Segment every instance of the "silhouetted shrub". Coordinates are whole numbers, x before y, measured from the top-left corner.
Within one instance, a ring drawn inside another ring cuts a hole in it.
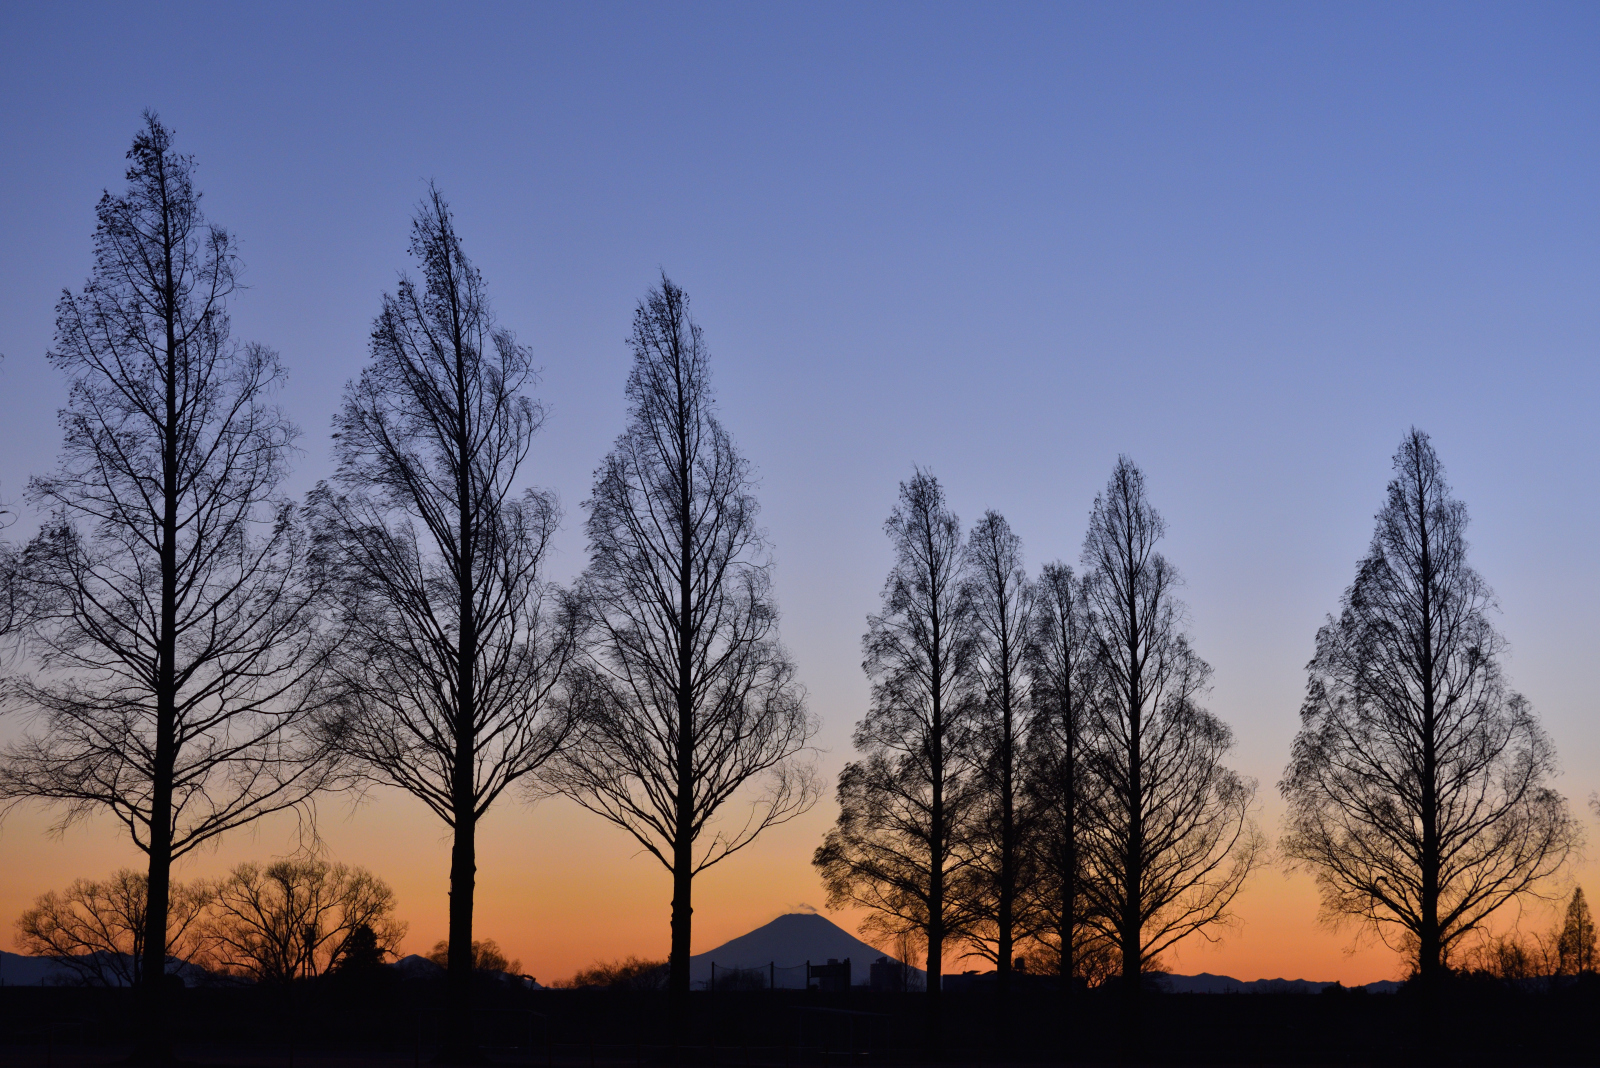
[[[485,939],[472,941],[472,961],[474,971],[480,973],[502,973],[514,975],[521,975],[521,960],[508,959],[494,940]],[[448,941],[440,940],[427,955],[427,959],[443,968],[448,968]]]
[[[571,979],[555,983],[555,987],[575,989],[640,990],[656,990],[665,988],[669,964],[665,961],[643,959],[631,955],[626,958],[611,962],[597,962],[589,968],[578,972]]]

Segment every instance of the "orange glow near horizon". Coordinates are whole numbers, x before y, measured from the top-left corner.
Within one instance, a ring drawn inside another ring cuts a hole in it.
[[[548,984],[594,962],[630,955],[662,959],[668,954],[670,883],[665,869],[620,831],[558,798],[532,806],[505,801],[481,824],[474,934],[495,940],[526,972]],[[1353,931],[1331,931],[1319,923],[1315,885],[1308,876],[1266,866],[1254,876],[1236,903],[1237,925],[1218,931],[1216,942],[1193,936],[1167,957],[1168,970],[1187,974],[1210,972],[1247,980],[1283,977],[1353,984],[1404,977],[1400,958],[1380,944],[1357,940]],[[383,790],[353,809],[339,798],[322,802],[319,828],[328,857],[368,868],[393,885],[409,930],[403,951],[423,954],[446,935],[449,844],[444,828],[411,799]],[[854,934],[860,915],[828,911],[809,857],[835,812],[826,801],[811,813],[770,831],[749,848],[696,878],[693,951],[705,952],[786,912],[812,906]],[[81,877],[101,877],[122,866],[140,867],[143,858],[104,819],[73,827],[58,839],[45,833],[50,822],[36,809],[17,809],[0,830],[0,913],[10,946],[12,923],[39,894]],[[299,844],[292,821],[278,818],[181,861],[178,877],[215,876],[239,861],[287,855]],[[1555,922],[1553,906],[1531,908],[1523,926],[1541,930]],[[950,954],[947,972],[988,966]],[[1576,872],[1582,882],[1593,874],[1586,866]]]

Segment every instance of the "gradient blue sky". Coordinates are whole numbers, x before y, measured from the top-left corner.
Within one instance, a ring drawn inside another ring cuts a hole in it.
[[[284,402],[305,431],[296,492],[329,470],[327,429],[342,384],[359,370],[378,298],[403,266],[409,215],[429,178],[441,184],[504,321],[537,351],[551,416],[530,468],[568,507],[557,575],[582,567],[581,510],[591,472],[622,425],[629,314],[661,267],[689,291],[710,343],[725,422],[760,471],[786,633],[823,724],[824,768],[837,771],[865,702],[858,641],[890,560],[880,525],[912,464],[931,466],[965,520],[993,507],[1008,515],[1034,561],[1076,560],[1089,507],[1120,451],[1139,462],[1170,528],[1167,553],[1187,577],[1194,638],[1217,672],[1210,705],[1238,731],[1237,766],[1260,780],[1261,821],[1270,832],[1313,637],[1364,550],[1399,436],[1413,423],[1430,432],[1473,516],[1474,562],[1500,595],[1512,675],[1556,738],[1575,805],[1600,786],[1597,428],[1600,255],[1600,11],[1582,4],[786,5],[104,5],[8,3],[0,32],[0,496],[17,503],[28,475],[52,465],[64,385],[45,362],[57,294],[87,277],[96,196],[117,185],[141,108],[155,108],[197,160],[208,214],[240,236],[249,289],[233,302],[236,336],[278,347],[292,372]],[[1267,871],[1241,906],[1244,928],[1186,962],[1243,976],[1296,970],[1363,980],[1387,958],[1340,958],[1347,937],[1316,931],[1310,882]],[[515,815],[520,835],[595,834],[637,878],[656,947],[593,933],[581,949],[516,948],[552,975],[601,953],[665,950],[667,886],[630,846],[557,804]],[[726,881],[729,903],[773,887],[771,907],[820,898],[806,855],[832,814],[828,804]],[[0,856],[27,858],[34,874],[0,874],[0,922],[58,872],[32,821],[14,819],[0,836]],[[412,889],[414,942],[443,927],[443,866]],[[552,847],[539,854],[552,885],[582,881]],[[719,912],[702,903],[701,931],[716,932]],[[725,937],[751,926],[732,904]]]

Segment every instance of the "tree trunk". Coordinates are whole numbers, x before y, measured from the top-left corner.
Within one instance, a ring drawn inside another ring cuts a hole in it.
[[[454,1061],[475,1060],[475,1043],[472,1024],[472,988],[474,976],[472,940],[475,882],[475,824],[470,785],[463,805],[458,775],[450,881],[448,965],[448,1033],[445,1058]]]
[[[143,1034],[139,1059],[152,1062],[170,1060],[171,1049],[166,1030],[166,984],[165,977],[173,824],[173,779],[176,760],[176,677],[175,666],[176,594],[176,490],[168,495],[162,557],[162,630],[158,645],[157,727],[149,829],[145,927],[140,979],[143,990]]]
[[[1417,502],[1421,581],[1419,673],[1421,677],[1422,699],[1421,865],[1421,922],[1418,971],[1423,984],[1431,992],[1442,976],[1443,966],[1441,936],[1438,917],[1439,881],[1441,863],[1438,827],[1438,774],[1437,703],[1433,640],[1433,605],[1434,567],[1425,493],[1419,481]]]
[[[688,834],[681,831],[674,850],[673,884],[674,888],[671,917],[671,942],[669,976],[669,1012],[674,1045],[681,1051],[690,1041],[690,973],[692,894],[692,854]]]
[[[942,957],[945,934],[945,907],[944,862],[947,853],[944,784],[945,767],[942,677],[944,671],[941,621],[936,606],[930,617],[933,650],[930,661],[932,683],[931,702],[931,728],[932,752],[930,756],[931,783],[928,918],[926,968],[926,1040],[930,1054],[938,1051],[942,1037]],[[929,560],[935,559],[930,543]]]
[[[1002,1004],[1010,995],[1014,942],[1013,933],[1016,883],[1015,856],[1014,751],[1015,742],[1012,718],[1012,695],[1009,674],[1012,655],[1008,635],[1002,633],[1001,656],[1007,674],[1002,680],[1002,717],[1001,788],[1000,879],[998,909],[997,983]]]
[[[1060,800],[1062,811],[1060,934],[1059,978],[1061,986],[1061,1030],[1064,1056],[1069,1055],[1073,1037],[1073,1014],[1076,1002],[1075,993],[1076,964],[1075,949],[1077,871],[1076,777],[1077,741],[1069,658],[1066,663],[1061,707],[1064,749],[1063,778]]]
[[[681,1051],[690,1038],[690,968],[692,908],[694,790],[693,763],[695,744],[693,657],[694,627],[693,551],[694,537],[691,447],[688,434],[693,414],[689,406],[682,368],[683,354],[677,350],[675,330],[674,356],[678,358],[676,373],[676,445],[678,452],[678,508],[679,568],[677,712],[678,727],[676,823],[673,845],[673,893],[669,974],[669,1012],[674,1043]]]
[[[945,934],[944,838],[946,814],[944,808],[943,783],[942,740],[936,728],[934,735],[934,764],[936,771],[933,780],[930,825],[932,846],[930,853],[926,971],[926,1041],[930,1051],[937,1051],[941,1038],[942,974],[942,957]]]
[[[997,956],[998,1014],[995,1022],[997,1047],[1009,1050],[1011,1043],[1010,1007],[1014,948],[1013,934],[1016,890],[1014,776],[1014,737],[1012,717],[1012,695],[1009,675],[1011,655],[1008,637],[1002,632],[1001,651],[1006,674],[1002,681],[1003,733],[1001,759],[1001,810]]]
[[[945,937],[944,926],[941,920],[934,920],[929,924],[926,966],[926,1041],[929,1051],[936,1053],[939,1049],[942,1036],[942,956]],[[930,895],[930,902],[937,902],[937,907],[942,914],[943,902],[942,879],[936,876],[935,881],[941,885]]]
[[[1076,969],[1075,943],[1077,886],[1076,873],[1077,858],[1076,837],[1076,754],[1071,716],[1069,711],[1066,735],[1066,761],[1065,818],[1062,869],[1060,980],[1061,984],[1063,1051],[1070,1051],[1073,1038],[1074,1013],[1077,999],[1075,995]],[[1071,708],[1070,697],[1066,708]]]
[[[471,431],[468,416],[470,389],[464,356],[466,344],[457,321],[455,386],[460,414],[456,425],[458,536],[457,583],[458,609],[457,698],[452,796],[453,845],[451,871],[448,961],[449,1034],[445,1056],[456,1061],[478,1060],[473,1026],[473,920],[475,889],[476,667],[478,632],[476,609],[477,580],[474,554],[476,518],[470,473]]]
[[[475,857],[476,816],[474,791],[473,676],[470,660],[462,666],[462,685],[458,696],[457,731],[452,803],[453,842],[451,863],[447,965],[447,988],[448,1032],[444,1059],[465,1062],[477,1060],[472,1015],[472,990],[474,978],[473,925],[476,862]],[[462,641],[463,661],[467,647],[475,643]],[[472,629],[463,627],[464,637]]]
[[[1059,979],[1061,990],[1061,1036],[1064,1055],[1070,1052],[1073,1038],[1073,1015],[1076,1003],[1075,992],[1075,953],[1073,939],[1075,928],[1075,881],[1072,874],[1073,850],[1068,846],[1063,862],[1067,873],[1062,881],[1062,898],[1061,907]]]
[[[1127,546],[1129,564],[1126,576],[1128,620],[1126,640],[1128,657],[1128,713],[1127,810],[1128,826],[1123,909],[1121,923],[1125,1009],[1125,1053],[1132,1057],[1139,1043],[1142,964],[1143,828],[1142,823],[1142,702],[1143,696],[1137,590],[1134,547],[1131,543]]]
[[[178,592],[177,540],[178,530],[178,407],[179,344],[176,317],[177,294],[169,211],[162,174],[163,286],[166,367],[165,384],[165,418],[162,428],[163,471],[160,564],[160,631],[158,636],[155,690],[157,721],[149,832],[149,860],[146,893],[145,935],[140,979],[144,990],[144,1038],[139,1058],[150,1061],[169,1061],[172,1052],[166,1031],[166,962],[173,824],[173,779],[177,756],[176,693],[177,686],[176,647]]]
[[[166,1027],[166,993],[165,966],[167,953],[166,936],[168,923],[172,837],[172,716],[169,702],[162,702],[169,710],[158,719],[157,766],[165,770],[154,783],[150,831],[145,924],[140,971],[142,1028],[136,1060],[149,1063],[167,1062],[172,1058]]]

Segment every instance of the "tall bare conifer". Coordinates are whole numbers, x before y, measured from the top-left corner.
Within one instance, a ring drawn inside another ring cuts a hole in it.
[[[1025,791],[1029,813],[1027,841],[1032,878],[1025,884],[1026,906],[1035,938],[1057,952],[1058,975],[1069,1012],[1082,970],[1081,955],[1087,942],[1102,942],[1084,922],[1084,868],[1081,841],[1086,805],[1094,785],[1085,764],[1091,713],[1101,683],[1093,617],[1087,603],[1086,581],[1060,562],[1045,565],[1038,580],[1028,654],[1032,722],[1028,738]]]
[[[141,981],[145,996],[143,1057],[166,1058],[163,1013],[172,862],[220,834],[303,801],[324,783],[328,766],[298,728],[308,710],[320,661],[312,620],[317,590],[307,580],[305,539],[289,505],[277,496],[296,431],[270,399],[285,375],[274,351],[231,341],[226,304],[236,285],[235,243],[228,233],[205,222],[192,181],[193,159],[173,151],[170,132],[149,113],[130,150],[126,192],[103,195],[97,209],[94,270],[82,292],[61,297],[51,361],[72,379],[60,468],[30,483],[29,497],[53,510],[41,533],[27,546],[19,573],[36,673],[13,680],[13,697],[39,727],[0,758],[0,798],[36,798],[59,806],[64,823],[109,811],[149,857]]]
[[[1290,764],[1279,787],[1290,805],[1282,850],[1317,876],[1327,916],[1366,924],[1407,954],[1418,976],[1431,988],[1448,965],[1452,950],[1493,911],[1535,888],[1564,865],[1578,844],[1578,828],[1551,782],[1556,755],[1526,699],[1507,688],[1500,665],[1505,640],[1491,626],[1492,593],[1466,560],[1466,507],[1452,495],[1429,437],[1413,428],[1401,444],[1371,545],[1343,599],[1340,615],[1320,629]]]
[[[566,739],[570,720],[556,692],[575,650],[575,617],[541,570],[560,514],[554,494],[517,485],[544,411],[522,392],[535,378],[529,351],[495,321],[481,276],[463,252],[450,211],[437,189],[431,188],[413,221],[411,251],[423,269],[421,286],[403,276],[394,295],[386,295],[370,339],[371,363],[348,388],[336,424],[337,478],[312,494],[321,539],[319,557],[331,575],[338,619],[334,698],[324,724],[328,738],[375,780],[421,799],[452,830],[448,955],[449,1021],[448,1058],[472,1059],[472,935],[478,822],[505,790],[539,770]]]
[[[831,907],[860,906],[870,910],[862,928],[887,941],[908,932],[920,936],[926,948],[929,1042],[939,1041],[943,956],[949,943],[964,936],[963,916],[952,891],[971,861],[969,834],[976,797],[971,695],[975,621],[966,574],[966,551],[958,518],[947,508],[941,486],[933,476],[920,470],[906,483],[884,529],[894,544],[895,562],[883,589],[881,613],[869,617],[862,665],[872,682],[870,711],[857,725],[853,742],[861,756],[842,770],[837,788],[841,814],[813,858],[827,888]]]
[[[673,886],[668,987],[676,1041],[686,1038],[693,878],[752,842],[761,832],[810,808],[817,794],[810,767],[797,761],[815,730],[789,657],[778,641],[767,544],[758,526],[753,474],[716,416],[707,349],[683,291],[664,277],[636,310],[630,344],[635,359],[627,384],[630,422],[596,474],[586,525],[591,560],[579,586],[587,621],[586,656],[572,691],[581,726],[554,779],[578,803],[625,829],[671,873]],[[748,787],[757,787],[741,820],[719,827],[717,817]]]
[[[1155,548],[1166,527],[1146,497],[1142,474],[1126,457],[1120,458],[1106,490],[1096,499],[1083,549],[1101,687],[1092,707],[1091,744],[1086,757],[1096,782],[1086,801],[1081,848],[1094,876],[1083,883],[1089,906],[1085,917],[1117,944],[1128,997],[1136,997],[1141,975],[1161,953],[1188,936],[1225,920],[1228,908],[1260,854],[1259,836],[1247,814],[1254,787],[1220,763],[1233,741],[1228,727],[1198,704],[1212,670],[1193,650],[1184,631],[1185,608],[1175,596],[1178,573]]]
[[[1026,881],[1023,869],[1030,859],[1024,848],[1025,824],[1032,810],[1023,804],[1023,777],[1029,720],[1029,682],[1026,657],[1032,637],[1035,590],[1024,568],[1021,541],[1001,514],[989,510],[969,532],[966,550],[967,598],[973,612],[973,726],[980,756],[974,767],[977,792],[971,836],[972,863],[963,884],[969,940],[979,954],[995,962],[1001,996],[1009,994],[1020,925],[1020,893]]]

